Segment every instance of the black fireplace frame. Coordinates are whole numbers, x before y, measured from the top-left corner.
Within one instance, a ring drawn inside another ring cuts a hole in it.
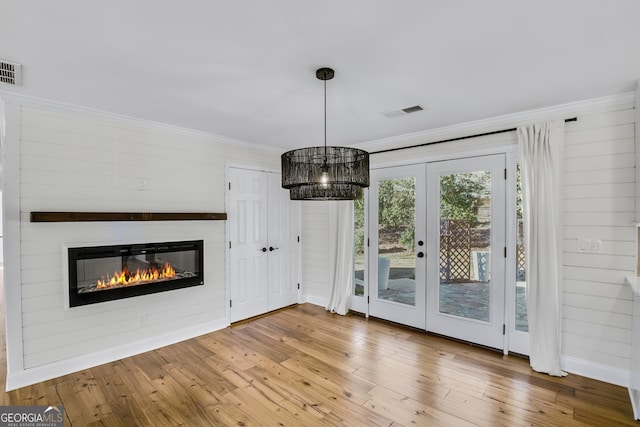
[[[127,244],[118,245],[83,247],[68,247],[68,291],[70,308],[92,304],[145,295],[197,286],[204,285],[204,240],[194,240],[192,241],[184,241],[153,243]],[[197,250],[198,256],[199,272],[194,277],[182,278],[159,282],[101,290],[93,292],[78,293],[78,278],[77,260],[138,255],[153,253],[165,253],[187,250]]]

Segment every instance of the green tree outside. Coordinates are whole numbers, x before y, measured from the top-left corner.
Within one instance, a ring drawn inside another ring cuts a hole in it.
[[[441,176],[440,181],[440,217],[443,219],[453,219],[466,220],[470,221],[472,227],[476,225],[477,221],[477,204],[490,187],[490,174],[482,172],[475,172],[471,173],[461,173]]]

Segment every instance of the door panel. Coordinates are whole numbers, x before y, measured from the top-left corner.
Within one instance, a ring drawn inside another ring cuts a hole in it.
[[[503,327],[505,320],[504,314],[505,228],[505,155],[495,155],[482,157],[431,163],[427,165],[428,195],[428,236],[429,242],[427,327],[430,331],[500,349],[504,347]]]
[[[507,241],[511,242],[510,248],[508,252],[506,274],[512,280],[507,280],[507,289],[506,296],[508,300],[508,343],[509,351],[521,354],[528,355],[530,350],[528,327],[526,280],[526,268],[524,246],[524,227],[520,169],[516,155],[512,155],[508,157],[507,202],[508,224],[507,233]]]
[[[370,315],[424,329],[425,325],[425,283],[424,279],[425,267],[425,236],[424,219],[424,203],[425,198],[424,181],[424,165],[390,168],[372,171],[370,194],[371,204],[369,265],[376,267],[369,269]]]
[[[234,169],[230,169],[230,180],[233,184],[233,189],[230,193],[229,222],[230,241],[232,245],[230,251],[230,270],[229,274],[231,306],[231,322],[237,321],[263,313],[268,310],[268,293],[265,279],[268,266],[267,239],[267,184],[262,172]]]
[[[300,261],[298,255],[299,244],[298,240],[299,232],[299,203],[290,200],[288,190],[281,189],[281,175],[273,173],[268,173],[269,190],[268,233],[268,267],[269,311],[284,307],[298,302],[298,286]]]

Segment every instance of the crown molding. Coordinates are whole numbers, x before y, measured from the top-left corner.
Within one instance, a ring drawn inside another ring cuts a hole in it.
[[[403,146],[478,133],[488,132],[507,127],[512,127],[537,121],[564,118],[568,115],[575,115],[585,111],[625,104],[634,104],[635,92],[626,92],[619,94],[562,104],[554,106],[520,112],[433,129],[394,136],[381,139],[360,142],[349,146],[372,151],[391,148],[399,148]],[[129,116],[20,94],[0,90],[0,101],[8,103],[30,107],[43,108],[64,113],[71,113],[90,118],[114,121],[151,130],[170,132],[175,134],[204,139],[216,143],[273,153],[281,153],[283,148],[264,145],[255,142],[242,140],[229,137]]]
[[[218,143],[267,152],[280,153],[282,148],[263,145],[254,142],[237,139],[225,136],[153,121],[101,110],[55,101],[3,91],[0,90],[0,101],[11,104],[37,108],[41,108],[56,112],[76,114],[88,118],[112,121],[149,130],[173,133],[177,135],[202,139],[210,141],[214,143]]]
[[[505,128],[515,127],[537,121],[564,118],[568,118],[586,111],[626,104],[634,105],[634,92],[626,92],[619,94],[562,104],[554,106],[520,112],[438,128],[395,136],[381,139],[362,142],[351,146],[371,151],[393,148],[400,148],[407,145],[463,136],[471,134],[489,132]]]

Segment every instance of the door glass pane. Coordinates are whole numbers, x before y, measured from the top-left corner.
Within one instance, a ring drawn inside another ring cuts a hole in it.
[[[490,310],[491,248],[490,243],[491,227],[491,174],[487,171],[471,172],[440,176],[440,254],[439,312],[452,315],[488,322],[490,318]]]
[[[415,256],[414,252],[415,228],[415,177],[385,180],[379,182],[378,219],[378,273],[377,294],[379,299],[415,306]]]
[[[364,296],[364,280],[365,258],[365,237],[364,204],[364,191],[362,195],[359,199],[354,200],[354,282],[353,295],[358,296]]]
[[[528,332],[528,327],[527,308],[526,304],[527,300],[526,289],[526,272],[524,240],[522,194],[520,165],[518,163],[516,171],[516,209],[517,219],[516,242],[516,276],[515,327],[517,331]]]

